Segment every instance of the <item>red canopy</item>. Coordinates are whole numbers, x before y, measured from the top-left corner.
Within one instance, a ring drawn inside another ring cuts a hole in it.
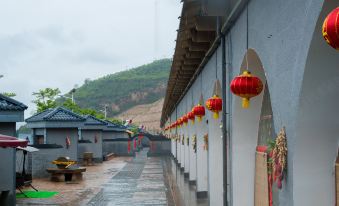
[[[28,143],[28,141],[26,140],[21,140],[14,137],[4,135],[0,134],[0,147],[10,147],[15,148],[20,146],[21,147],[26,147]]]

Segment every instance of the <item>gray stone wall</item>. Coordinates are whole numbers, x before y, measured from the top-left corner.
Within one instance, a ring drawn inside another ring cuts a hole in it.
[[[0,172],[0,205],[15,205],[15,153],[15,149],[11,148],[0,148],[0,167],[1,165]]]
[[[110,139],[125,138],[129,138],[128,133],[124,132],[108,131],[103,131],[102,134],[103,132],[102,136],[103,134],[103,139]]]
[[[61,156],[67,156],[71,158],[73,160],[77,160],[78,156],[78,141],[79,137],[78,136],[78,129],[76,128],[70,128],[64,129],[60,128],[62,129],[47,129],[47,134],[46,143],[49,144],[57,144],[63,146],[61,150],[63,155]],[[66,147],[66,137],[70,137],[71,144],[69,148]]]
[[[88,140],[92,142],[93,143],[78,143],[78,157],[79,161],[82,161],[83,159],[83,153],[86,152],[92,152],[93,154],[94,161],[98,162],[102,162],[103,160],[103,152],[102,131],[100,130],[81,130],[82,140]],[[97,139],[97,143],[95,143],[95,136]]]
[[[16,136],[16,123],[14,122],[0,122],[0,134],[11,136]]]
[[[128,141],[104,141],[103,144],[103,150],[105,154],[112,153],[113,153],[119,156],[134,156],[133,147],[133,141],[131,141],[131,151],[129,154],[127,149],[128,147]]]
[[[51,163],[54,160],[61,156],[65,156],[64,151],[65,150],[61,148],[59,149],[41,149],[40,148],[38,152],[30,153],[28,154],[28,158],[29,170],[33,172],[32,173],[33,178],[38,178],[49,177],[49,175],[46,171],[47,168],[52,168],[57,167]]]

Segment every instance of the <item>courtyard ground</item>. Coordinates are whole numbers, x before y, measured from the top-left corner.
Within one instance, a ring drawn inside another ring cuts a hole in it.
[[[21,199],[17,199],[17,206],[23,206],[32,205],[37,206],[48,205],[77,206],[83,205],[94,206],[113,206],[117,205],[122,206],[144,206],[187,205],[196,205],[203,206],[208,204],[206,200],[195,200],[195,191],[184,179],[183,174],[173,174],[174,161],[167,157],[147,157],[147,148],[136,154],[136,157],[118,157],[106,162],[92,166],[87,167],[87,170],[84,175],[84,180],[79,183],[51,182],[48,178],[44,179],[35,179],[33,185],[40,190],[55,191],[59,192],[59,194],[49,199],[31,199],[25,198]]]

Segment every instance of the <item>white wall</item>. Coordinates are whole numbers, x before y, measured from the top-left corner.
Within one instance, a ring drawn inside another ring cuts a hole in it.
[[[190,140],[189,151],[189,165],[190,169],[189,174],[189,181],[196,181],[197,177],[197,156],[194,150],[193,145],[193,136],[196,135],[196,129],[195,124],[192,124],[192,121],[189,121],[189,125],[188,127],[190,135],[189,136]]]
[[[337,111],[339,98],[338,96],[339,80],[339,53],[327,44],[324,40],[321,34],[321,28],[323,20],[328,13],[334,8],[339,5],[339,1],[326,1],[318,21],[314,34],[308,56],[304,75],[299,108],[295,146],[295,150],[293,164],[293,177],[294,185],[293,189],[294,205],[306,205],[310,206],[325,205],[335,205],[335,174],[334,165],[337,154],[339,137],[339,120]]]
[[[232,133],[232,139],[231,143],[232,151],[232,188],[233,188],[231,196],[234,206],[254,205],[254,186],[255,164],[255,153],[257,144],[260,115],[264,91],[259,96],[252,98],[250,102],[250,106],[247,110],[242,108],[241,98],[237,97],[233,98],[232,128],[231,126]],[[265,86],[266,79],[264,71],[260,60],[254,50],[249,50],[248,55],[249,66],[252,74],[260,78]],[[241,69],[239,72],[240,74],[246,67],[246,55],[245,55]]]
[[[213,112],[206,110],[206,116],[205,116],[208,121],[208,164],[209,186],[209,204],[214,206],[223,205],[223,164],[222,131],[220,127],[222,118],[221,119],[221,114],[218,119],[213,119]],[[213,90],[216,79],[221,80],[221,47],[219,47],[205,67],[202,73],[204,101],[213,96]],[[218,60],[218,64],[216,64],[216,60]]]

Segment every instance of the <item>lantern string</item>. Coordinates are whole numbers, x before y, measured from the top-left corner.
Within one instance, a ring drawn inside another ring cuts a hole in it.
[[[248,5],[247,3],[246,12],[246,26],[247,30],[246,43],[246,47],[248,50],[249,44],[249,16],[248,12],[249,14],[248,9]]]
[[[200,83],[201,89],[201,95],[203,91],[202,86],[202,77],[203,79],[202,75],[203,77],[203,72],[201,72],[200,78],[201,76],[200,81],[201,79]]]
[[[249,66],[248,60],[248,56],[249,42],[249,14],[248,9],[248,5],[247,3],[246,12],[246,26],[247,30],[246,35],[247,35],[246,38],[246,49],[247,47],[246,54],[246,70],[248,70]]]
[[[217,70],[218,62],[217,64],[218,58],[218,48],[216,51],[216,60],[215,65],[216,71],[215,69],[216,73],[216,80],[217,78]]]

